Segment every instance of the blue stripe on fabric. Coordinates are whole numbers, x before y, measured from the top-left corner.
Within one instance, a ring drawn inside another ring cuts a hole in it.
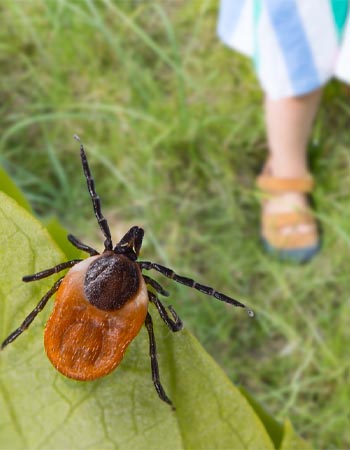
[[[349,8],[349,0],[330,0],[332,12],[333,12],[333,16],[337,31],[338,37],[339,41],[340,40],[343,32],[346,21]]]
[[[253,25],[254,23],[253,29],[254,37],[253,35],[254,42],[253,57],[254,65],[257,72],[259,69],[260,60],[258,50],[258,36],[257,32],[258,28],[258,23],[261,15],[262,9],[262,7],[261,0],[254,0],[253,9]]]
[[[318,75],[312,54],[298,9],[297,4],[295,0],[265,0],[266,9],[273,27],[286,64],[288,75],[295,95],[301,95],[317,88],[321,84]]]
[[[245,0],[221,0],[220,5],[218,23],[218,27],[217,31],[220,37],[224,37],[227,41],[232,36],[234,32],[241,14],[243,6],[244,6]]]

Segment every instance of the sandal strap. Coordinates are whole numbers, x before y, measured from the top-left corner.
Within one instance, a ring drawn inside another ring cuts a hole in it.
[[[316,247],[319,243],[319,238],[317,230],[315,230],[305,233],[293,233],[285,235],[279,233],[271,232],[268,230],[264,230],[262,235],[265,240],[277,250],[282,250],[301,249],[309,247]]]
[[[259,175],[257,178],[256,183],[259,188],[263,191],[273,193],[277,193],[288,192],[292,191],[297,192],[308,193],[312,191],[314,184],[313,176],[309,175],[303,178],[279,178],[263,174]]]
[[[305,211],[296,212],[273,214],[266,214],[262,216],[262,235],[265,240],[277,250],[284,250],[299,249],[317,246],[319,238],[316,221],[311,212]],[[300,233],[296,227],[301,224],[310,225],[311,227],[308,231]],[[292,228],[288,234],[283,234],[283,229],[287,226]]]
[[[280,229],[286,226],[297,226],[301,224],[310,225],[315,225],[315,218],[310,211],[304,210],[306,211],[296,211],[283,213],[273,214],[274,213],[263,215],[263,224],[264,228]]]

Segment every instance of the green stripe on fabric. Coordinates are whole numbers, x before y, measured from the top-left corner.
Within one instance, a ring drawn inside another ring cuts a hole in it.
[[[336,26],[338,37],[339,38],[341,38],[344,28],[348,13],[349,9],[349,0],[330,0],[331,7],[333,14],[334,21]]]
[[[259,63],[258,44],[257,39],[257,34],[258,24],[260,17],[262,8],[262,4],[261,0],[254,0],[253,7],[253,18],[254,28],[253,26],[254,34],[254,41],[253,58],[254,64],[256,69],[258,69]]]

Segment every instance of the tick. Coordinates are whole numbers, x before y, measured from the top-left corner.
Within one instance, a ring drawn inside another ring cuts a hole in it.
[[[26,330],[56,292],[53,310],[46,324],[44,335],[44,345],[48,358],[58,371],[69,378],[82,381],[94,380],[107,375],[119,365],[129,344],[136,336],[144,324],[148,332],[152,379],[157,393],[161,400],[173,406],[162,385],[160,380],[152,318],[148,310],[150,303],[154,305],[162,319],[172,332],[176,332],[184,328],[181,320],[171,305],[166,308],[158,297],[169,295],[157,281],[143,273],[144,270],[155,270],[164,276],[236,307],[246,308],[244,304],[208,286],[198,283],[190,278],[178,275],[171,269],[159,264],[148,261],[137,261],[142,244],[144,229],[134,225],[114,247],[107,221],[102,214],[100,198],[97,194],[83,145],[78,137],[74,136],[80,143],[80,155],[83,169],[96,218],[104,237],[104,250],[100,253],[70,234],[66,237],[76,248],[89,254],[89,258],[71,260],[32,275],[23,276],[23,282],[30,282],[39,280],[68,269],[67,273],[57,280],[19,327],[8,336],[1,344],[1,350],[13,341]],[[254,313],[247,307],[248,315],[253,317]]]

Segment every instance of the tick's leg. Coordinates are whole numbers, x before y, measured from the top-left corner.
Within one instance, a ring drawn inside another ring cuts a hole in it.
[[[75,259],[77,260],[73,260],[62,263],[54,267],[40,272],[32,275],[25,276],[21,279],[25,282],[37,281],[37,280],[48,277],[49,276],[71,267],[72,267],[83,260],[80,259]]]
[[[67,239],[77,248],[90,254],[90,256],[92,256],[99,255],[99,254],[96,250],[89,246],[85,244],[84,244],[78,239],[74,236],[70,234],[68,234]]]
[[[149,291],[148,290],[149,300],[156,306],[158,311],[160,315],[163,320],[172,331],[175,332],[179,331],[183,328],[183,324],[181,320],[171,305],[168,306],[168,308],[171,313],[173,317],[173,319],[171,318],[166,310],[166,309],[159,299],[158,299],[156,295]]]
[[[169,296],[169,293],[155,280],[145,275],[143,275],[143,277],[146,283],[147,284],[154,288],[156,292],[164,296]]]
[[[212,296],[217,299],[224,302],[232,305],[238,307],[246,308],[249,316],[252,317],[254,316],[254,312],[246,307],[244,304],[215,290],[214,288],[204,285],[198,283],[190,278],[181,276],[175,273],[173,270],[159,264],[148,261],[141,261],[137,263],[141,269],[149,270],[153,269],[159,272],[163,275],[179,283],[183,284],[187,286],[195,289],[207,295]]]
[[[106,250],[112,250],[113,247],[110,230],[107,221],[102,214],[101,209],[101,203],[100,198],[96,192],[94,184],[94,180],[91,174],[86,155],[83,145],[80,140],[78,136],[75,135],[74,138],[80,142],[80,153],[83,169],[87,183],[89,193],[92,200],[94,212],[101,230],[106,239],[105,238],[104,244]]]
[[[2,343],[0,349],[1,350],[6,346],[12,342],[25,330],[26,330],[36,317],[40,311],[44,308],[50,298],[58,289],[64,277],[61,277],[45,295],[34,309],[25,319],[22,324],[5,339]]]
[[[151,317],[148,312],[145,321],[145,325],[147,329],[149,337],[149,351],[151,360],[152,378],[154,385],[160,399],[167,403],[171,406],[174,411],[175,409],[171,401],[167,396],[161,384],[160,380],[158,363],[157,359],[156,346],[155,338],[153,328],[153,322]]]

